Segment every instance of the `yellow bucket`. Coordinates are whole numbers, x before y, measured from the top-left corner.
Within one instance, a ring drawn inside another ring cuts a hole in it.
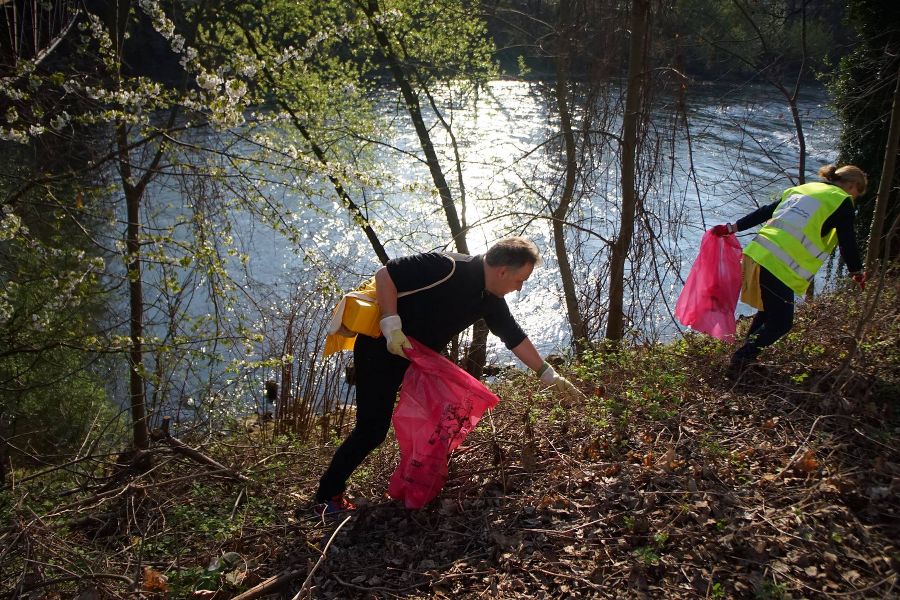
[[[350,295],[345,298],[346,302],[341,322],[343,326],[350,331],[367,335],[374,338],[380,337],[381,333],[379,323],[380,311],[377,303],[369,301]]]

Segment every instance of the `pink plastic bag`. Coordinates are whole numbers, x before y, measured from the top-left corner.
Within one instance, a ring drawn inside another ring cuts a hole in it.
[[[391,477],[388,490],[390,496],[405,503],[406,508],[420,509],[438,494],[446,482],[448,470],[448,456],[476,426],[485,410],[496,405],[500,399],[476,379],[442,356],[416,341],[410,338],[413,348],[405,352],[412,363],[405,373],[398,403],[392,419],[401,454],[400,463]]]
[[[741,288],[742,270],[741,264],[742,252],[740,244],[733,234],[719,237],[708,231],[702,238],[699,253],[676,304],[675,316],[684,325],[722,340],[732,341],[736,330],[735,311]]]

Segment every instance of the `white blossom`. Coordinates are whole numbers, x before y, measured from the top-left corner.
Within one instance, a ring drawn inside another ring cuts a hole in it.
[[[6,85],[6,83],[11,82],[12,78],[0,79],[0,92],[11,100],[16,101],[25,99],[26,96],[25,92],[14,87]]]
[[[0,241],[5,241],[13,238],[21,229],[21,219],[16,215],[12,213],[4,214],[0,220]]]
[[[192,47],[188,47],[184,52],[182,57],[179,62],[181,66],[186,68],[189,64],[197,59],[198,55],[198,51]]]
[[[233,79],[226,82],[225,89],[227,95],[231,100],[236,101],[245,95],[247,91],[247,86],[242,80]]]
[[[202,89],[209,91],[216,91],[223,82],[222,78],[215,74],[204,71],[198,74],[196,79],[198,86]]]
[[[66,111],[62,111],[61,113],[52,119],[50,123],[54,130],[60,130],[68,124],[71,119],[70,115]]]
[[[238,56],[238,62],[240,66],[239,72],[242,76],[250,78],[254,77],[258,73],[258,68],[253,58],[245,55]]]

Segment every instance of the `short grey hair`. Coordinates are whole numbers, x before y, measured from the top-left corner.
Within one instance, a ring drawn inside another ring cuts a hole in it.
[[[537,246],[528,238],[517,236],[513,236],[501,240],[492,245],[485,254],[485,262],[492,267],[509,267],[515,269],[520,268],[526,264],[537,266],[541,265],[541,258]]]

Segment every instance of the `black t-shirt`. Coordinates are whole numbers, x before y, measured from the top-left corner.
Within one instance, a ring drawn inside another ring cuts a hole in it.
[[[505,300],[485,290],[483,257],[433,252],[392,259],[385,265],[399,293],[422,288],[447,277],[452,268],[451,260],[455,262],[455,271],[449,279],[434,287],[398,298],[397,307],[404,333],[436,351],[442,351],[452,338],[483,317],[490,331],[501,339],[508,348],[513,348],[522,342],[527,336],[512,316]]]
[[[840,205],[837,210],[828,217],[823,224],[821,232],[824,238],[831,230],[836,230],[840,251],[850,273],[862,270],[862,263],[855,236],[854,225],[855,216],[853,202],[849,196]],[[737,231],[743,231],[767,221],[772,218],[775,210],[782,200],[778,200],[768,205],[761,207],[740,219],[735,224]]]

